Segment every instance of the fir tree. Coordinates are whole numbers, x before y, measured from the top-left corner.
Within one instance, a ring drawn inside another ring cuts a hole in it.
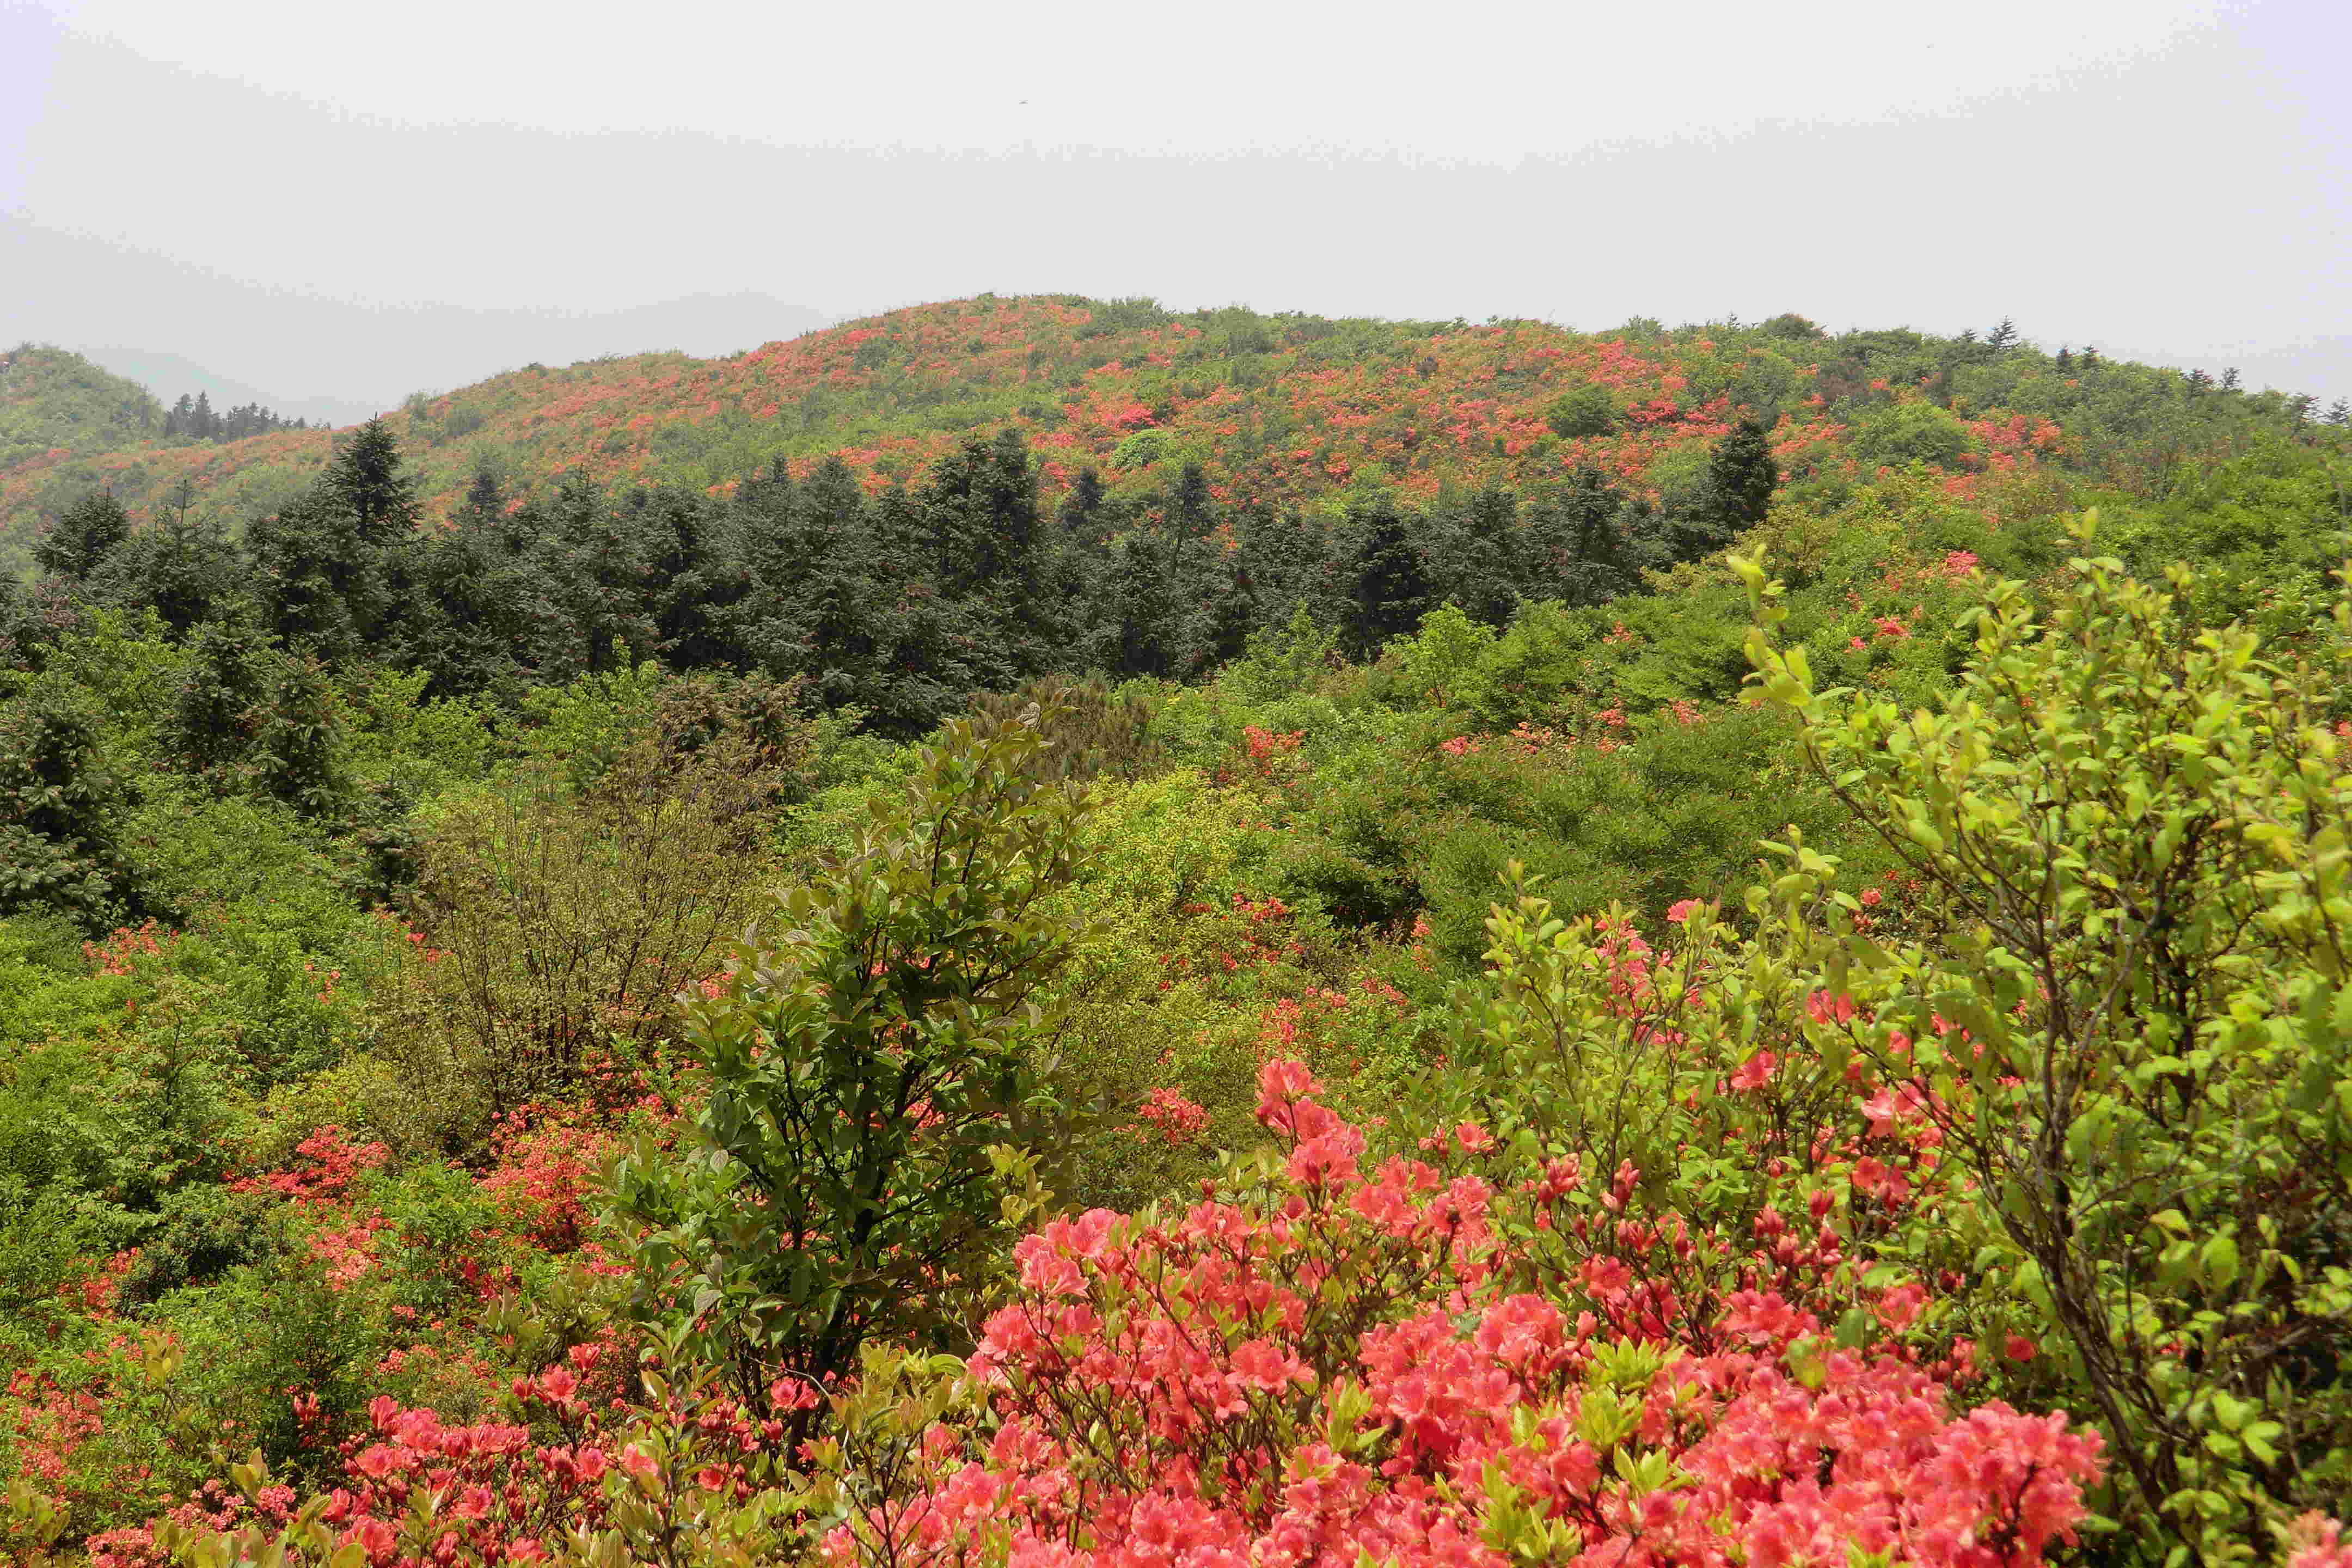
[[[328,499],[345,514],[359,543],[378,547],[406,536],[420,517],[414,478],[404,471],[395,437],[379,416],[360,426],[351,437],[339,443],[320,485]]]
[[[1251,637],[1263,628],[1264,610],[1255,576],[1243,551],[1224,552],[1217,574],[1219,580],[1202,621],[1200,653],[1206,663],[1220,664],[1242,656]]]
[[[1516,494],[1496,484],[1486,488],[1457,510],[1441,517],[1433,529],[1433,565],[1443,595],[1485,624],[1500,626],[1510,618],[1528,579],[1529,563]]]
[[[1057,510],[1057,516],[1066,540],[1074,543],[1090,545],[1100,542],[1101,533],[1097,519],[1106,500],[1106,491],[1095,468],[1089,465],[1081,468],[1077,476]]]
[[[1181,671],[1184,660],[1183,606],[1175,578],[1171,544],[1145,531],[1134,531],[1115,541],[1107,587],[1110,603],[1101,661],[1120,676],[1165,677]]]
[[[121,793],[100,754],[94,719],[62,689],[40,683],[0,708],[0,915],[42,908],[62,910],[96,933],[136,912],[134,872],[119,839]]]
[[[1599,604],[1638,584],[1639,570],[1625,518],[1626,501],[1597,468],[1580,464],[1563,486],[1531,509],[1529,565],[1522,591],[1528,600],[1559,599],[1576,605]]]
[[[79,582],[92,577],[131,533],[128,514],[109,490],[96,490],[79,498],[41,536],[34,547],[34,560],[42,572]]]
[[[1350,555],[1347,573],[1349,607],[1345,627],[1353,654],[1369,659],[1391,638],[1412,631],[1432,605],[1431,584],[1424,553],[1410,520],[1384,494],[1349,518],[1358,542]]]

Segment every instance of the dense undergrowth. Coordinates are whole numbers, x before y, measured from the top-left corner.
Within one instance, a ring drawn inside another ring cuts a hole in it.
[[[1777,414],[1729,369],[1706,428],[1653,441],[1544,369],[1637,353],[1535,331],[1171,318],[1032,304],[916,312],[890,334],[787,346],[908,395],[944,350],[913,327],[972,333],[983,402],[1090,344],[1171,378],[1162,453],[1054,499],[1054,442],[888,447],[937,460],[868,495],[858,468],[768,469],[723,498],[584,488],[492,499],[436,527],[435,405],[346,442],[314,485],[233,530],[77,499],[10,614],[0,729],[0,1524],[15,1560],[83,1563],[2336,1563],[2352,1486],[2346,808],[2352,796],[2340,442],[2238,396],[2187,424],[2121,395],[2153,374],[2107,365],[2063,404],[2045,363],[1910,343],[1940,387],[1853,388],[1827,463],[1787,448],[1803,378]],[[1186,435],[1194,406],[1312,374],[1433,387],[1510,341],[1566,345],[1496,383],[1544,405],[1561,488],[1358,487],[1290,511],[1212,493],[1273,459]],[[1859,353],[1785,324],[1722,334],[1753,378],[1790,353]],[[1961,418],[1979,372],[2055,434]],[[794,573],[811,541],[880,563]]]

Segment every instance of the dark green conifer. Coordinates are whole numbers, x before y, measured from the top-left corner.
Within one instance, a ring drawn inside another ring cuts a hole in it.
[[[79,582],[91,578],[131,533],[129,515],[109,490],[91,490],[75,501],[42,534],[34,547],[35,562],[42,572]]]
[[[1414,630],[1433,603],[1432,585],[1424,552],[1415,524],[1420,521],[1401,511],[1391,498],[1384,494],[1349,512],[1349,526],[1357,542],[1349,556],[1347,572],[1349,609],[1344,627],[1354,655],[1370,658],[1391,638]]]

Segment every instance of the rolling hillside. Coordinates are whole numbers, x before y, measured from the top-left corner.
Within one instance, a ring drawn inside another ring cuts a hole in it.
[[[2228,457],[2263,429],[2300,425],[2310,411],[2273,392],[2247,396],[2167,370],[2045,353],[2022,344],[1874,331],[1831,337],[1798,317],[1665,330],[1650,321],[1588,334],[1538,322],[1403,322],[1217,310],[1174,315],[1149,302],[985,297],[898,310],[711,361],[667,353],[515,371],[395,413],[389,421],[422,480],[429,516],[443,516],[478,468],[494,468],[512,490],[575,471],[609,482],[677,483],[721,492],[779,458],[802,471],[838,451],[874,489],[913,477],[967,431],[1014,426],[1037,451],[1049,494],[1091,465],[1112,491],[1152,488],[1185,460],[1202,462],[1220,500],[1313,504],[1380,486],[1419,497],[1497,480],[1535,489],[1583,464],[1667,495],[1698,470],[1706,446],[1744,414],[1761,419],[1786,477],[1831,482],[1919,458],[1961,494],[1987,472],[2053,461],[2134,489],[2177,463]],[[278,507],[322,468],[331,447],[324,431],[279,432],[228,445],[158,443],[152,398],[67,354],[28,349],[0,384],[0,558],[20,569],[38,521],[103,484],[138,515],[188,479],[195,499],[238,521]]]

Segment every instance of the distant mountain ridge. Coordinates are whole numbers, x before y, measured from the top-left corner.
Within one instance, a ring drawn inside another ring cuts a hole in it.
[[[802,472],[836,452],[875,489],[911,479],[968,433],[1013,426],[1029,439],[1050,492],[1091,467],[1108,489],[1154,489],[1185,462],[1201,463],[1221,501],[1317,507],[1371,487],[1421,496],[1494,483],[1539,489],[1586,466],[1657,493],[1687,482],[1709,444],[1743,416],[1764,424],[1784,476],[1802,480],[1922,460],[1961,494],[1990,473],[2051,460],[2119,477],[2239,447],[2264,428],[2288,429],[2312,416],[2307,400],[2223,390],[2208,377],[2035,350],[2004,327],[1986,337],[1935,338],[1901,330],[1830,336],[1798,317],[1665,329],[1650,321],[1589,334],[1533,321],[1391,321],[1223,310],[1172,313],[1148,300],[983,296],[870,316],[715,360],[656,353],[512,371],[436,397],[416,397],[388,417],[436,516],[486,468],[512,491],[564,477],[722,490],[778,460]],[[106,440],[85,420],[79,437],[0,466],[0,533],[19,555],[37,519],[100,483],[137,510],[187,479],[206,504],[239,518],[278,505],[320,469],[331,447],[325,432],[280,432],[223,447]]]
[[[183,355],[117,344],[76,344],[76,352],[110,373],[142,384],[167,406],[181,395],[206,395],[216,410],[257,404],[289,420],[298,418],[335,428],[358,424],[396,405],[331,396],[291,396],[219,374]]]

